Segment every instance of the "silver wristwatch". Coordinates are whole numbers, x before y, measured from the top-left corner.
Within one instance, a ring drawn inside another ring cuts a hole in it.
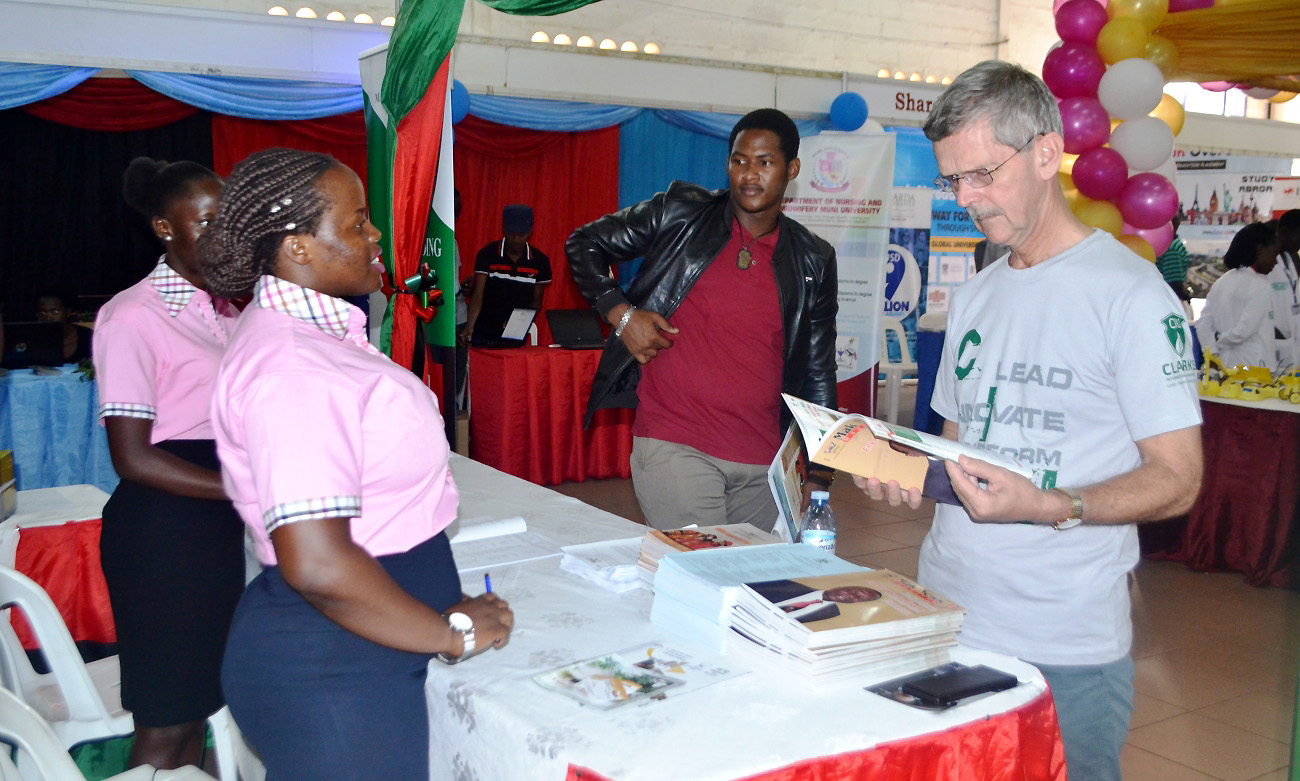
[[[452,612],[444,616],[453,630],[459,632],[463,638],[463,650],[460,655],[454,657],[444,652],[437,653],[436,658],[449,665],[458,663],[472,656],[475,650],[475,631],[473,621],[467,614],[459,612]]]

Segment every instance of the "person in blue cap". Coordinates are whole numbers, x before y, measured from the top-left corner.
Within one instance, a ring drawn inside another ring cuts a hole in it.
[[[471,344],[482,346],[502,346],[519,345],[521,341],[503,340],[501,332],[515,308],[528,308],[541,311],[544,291],[552,280],[550,259],[529,242],[534,222],[534,211],[525,204],[510,204],[503,209],[503,238],[493,241],[481,249],[476,256],[473,288],[469,297],[467,322],[464,334]]]

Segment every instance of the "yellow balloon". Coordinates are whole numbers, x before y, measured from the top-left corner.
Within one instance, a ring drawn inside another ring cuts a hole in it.
[[[1080,196],[1073,209],[1075,216],[1086,225],[1102,229],[1118,238],[1122,235],[1123,220],[1119,210],[1115,205],[1107,201],[1099,201]]]
[[[1112,19],[1127,17],[1138,21],[1142,26],[1145,32],[1150,32],[1156,29],[1168,13],[1168,0],[1110,0],[1107,9],[1108,16]]]
[[[1182,105],[1172,96],[1165,94],[1156,108],[1149,115],[1162,121],[1169,126],[1175,136],[1180,133],[1185,121],[1185,111]]]
[[[1106,23],[1099,32],[1096,45],[1100,55],[1106,64],[1113,64],[1124,59],[1144,57],[1147,39],[1147,31],[1139,21],[1130,17],[1117,17]]]
[[[1081,197],[1072,179],[1071,174],[1063,172],[1058,172],[1058,179],[1068,204],[1072,211],[1076,204]]]
[[[1059,172],[1068,176],[1072,174],[1073,167],[1079,155],[1077,154],[1063,153],[1059,169]]]
[[[1268,99],[1270,103],[1284,103],[1294,98],[1300,93],[1283,91]]]
[[[1121,124],[1123,120],[1116,118],[1112,117],[1110,120],[1110,124],[1111,132],[1113,133],[1117,127]]]
[[[1141,237],[1127,234],[1123,234],[1118,236],[1119,241],[1139,256],[1152,263],[1156,262],[1157,258],[1154,250],[1148,241]]]
[[[1153,34],[1149,36],[1145,46],[1144,57],[1158,67],[1167,81],[1171,80],[1178,71],[1180,60],[1178,51],[1174,44],[1168,39],[1162,36]]]

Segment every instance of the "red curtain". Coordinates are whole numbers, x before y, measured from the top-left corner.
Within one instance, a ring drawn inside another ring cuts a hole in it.
[[[618,208],[619,131],[617,127],[585,132],[555,133],[508,127],[469,116],[454,126],[454,164],[456,181],[464,207],[456,226],[457,241],[462,255],[462,277],[472,274],[475,255],[484,245],[501,237],[501,216],[504,205],[522,203],[532,206],[536,218],[531,242],[550,257],[554,280],[544,298],[545,309],[577,308],[588,306],[573,282],[564,253],[564,243],[574,229]],[[545,318],[538,316],[539,341],[544,344],[551,340]]]
[[[128,132],[154,129],[180,120],[197,113],[199,109],[158,93],[131,78],[90,78],[62,94],[22,107],[28,113],[46,120],[86,130]]]
[[[236,164],[253,152],[272,147],[285,147],[330,154],[354,170],[364,183],[367,173],[366,135],[363,112],[357,111],[339,115],[309,120],[254,120],[214,114],[212,120],[213,168],[221,176],[226,177]]]

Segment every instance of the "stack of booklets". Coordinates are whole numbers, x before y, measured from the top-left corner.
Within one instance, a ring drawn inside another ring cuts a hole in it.
[[[767,660],[819,683],[872,682],[950,662],[949,651],[962,624],[964,609],[889,569],[865,572],[747,581],[739,591],[730,612],[730,627],[748,641],[729,644],[751,658]]]
[[[701,527],[694,527],[668,531],[652,530],[643,537],[639,558],[637,564],[643,581],[648,585],[653,583],[660,560],[665,554],[699,550],[780,543],[779,539],[771,534],[761,531],[749,523]]]
[[[653,622],[696,644],[719,653],[727,654],[730,616],[744,583],[786,577],[868,572],[864,568],[809,545],[775,543],[768,545],[735,546],[667,554],[660,560],[654,582],[655,595],[650,616]]]

